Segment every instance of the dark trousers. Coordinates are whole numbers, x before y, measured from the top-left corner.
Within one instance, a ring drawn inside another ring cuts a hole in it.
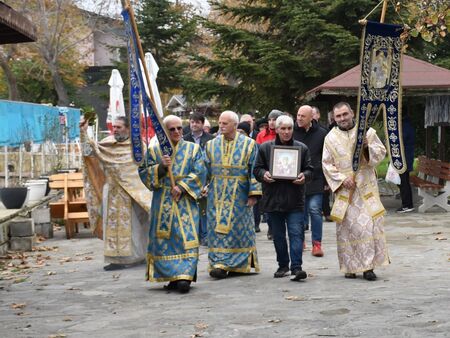
[[[331,213],[330,202],[330,195],[331,191],[329,188],[328,190],[324,190],[322,204],[322,210],[323,214],[325,217],[329,217]]]
[[[259,208],[259,200],[253,207],[254,221],[255,225],[255,229],[259,228],[259,227],[261,220],[261,214]]]
[[[407,170],[405,173],[401,174],[400,175],[401,182],[400,187],[400,192],[402,203],[402,207],[405,208],[413,208],[412,189],[411,190],[410,179],[410,174]]]

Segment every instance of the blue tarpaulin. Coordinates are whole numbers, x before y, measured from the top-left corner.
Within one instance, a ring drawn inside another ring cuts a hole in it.
[[[17,146],[27,141],[31,141],[34,143],[41,143],[47,141],[52,141],[56,143],[61,143],[65,141],[65,130],[70,141],[71,140],[78,138],[79,134],[80,109],[61,107],[55,107],[30,103],[0,100],[0,146]]]

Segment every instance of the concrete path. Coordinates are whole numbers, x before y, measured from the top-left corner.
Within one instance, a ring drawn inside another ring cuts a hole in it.
[[[336,254],[335,223],[324,223],[324,258],[313,258],[308,249],[304,254],[304,269],[310,274],[305,282],[291,282],[290,278],[274,279],[273,274],[277,267],[273,245],[265,236],[265,224],[257,240],[259,259],[262,271],[258,274],[232,277],[219,281],[212,280],[206,272],[207,254],[205,248],[201,249],[198,279],[189,294],[170,293],[162,289],[162,284],[150,284],[144,280],[145,267],[141,266],[117,272],[103,272],[102,242],[84,231],[75,239],[66,241],[63,229],[56,231],[54,239],[40,243],[41,250],[30,253],[21,266],[19,258],[12,261],[16,266],[0,272],[0,337],[253,337],[450,337],[450,216],[444,213],[423,214],[413,213],[398,215],[390,210],[385,222],[392,264],[376,271],[380,278],[373,283],[362,279],[348,280],[339,272]],[[384,201],[392,210],[400,201]],[[28,269],[19,269],[27,265],[35,267]]]

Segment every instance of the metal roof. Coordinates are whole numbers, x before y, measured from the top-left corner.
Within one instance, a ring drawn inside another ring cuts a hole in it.
[[[0,2],[0,44],[6,44],[26,42],[32,42],[37,40],[36,30],[32,23],[24,16],[14,10],[9,6],[2,2]]]
[[[404,95],[437,95],[450,94],[450,70],[436,66],[432,64],[412,57],[407,55],[403,55],[402,61],[401,78],[401,82]],[[349,70],[308,91],[305,95],[307,99],[311,99],[319,95],[334,95],[357,96],[360,84],[360,64]]]

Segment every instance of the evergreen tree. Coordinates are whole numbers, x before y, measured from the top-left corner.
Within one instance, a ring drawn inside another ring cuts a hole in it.
[[[180,79],[186,67],[186,61],[183,57],[185,50],[189,47],[191,42],[195,39],[196,23],[191,7],[181,4],[175,4],[167,0],[145,0],[137,11],[136,15],[144,52],[149,51],[152,53],[160,69],[158,73],[158,87],[160,91],[167,91],[170,89],[179,88],[181,83]]]
[[[211,3],[213,10],[217,12],[219,18],[228,17],[228,22],[222,23],[215,19],[203,20],[203,25],[215,39],[212,45],[213,56],[194,55],[195,63],[198,68],[205,70],[205,75],[198,80],[186,79],[187,94],[197,100],[215,97],[227,107],[241,111],[256,109],[266,112],[276,108],[292,112],[299,103],[299,99],[307,90],[349,68],[359,62],[361,28],[357,22],[378,2],[365,0],[259,0],[241,0],[237,6],[229,5],[230,1],[215,1]]]

